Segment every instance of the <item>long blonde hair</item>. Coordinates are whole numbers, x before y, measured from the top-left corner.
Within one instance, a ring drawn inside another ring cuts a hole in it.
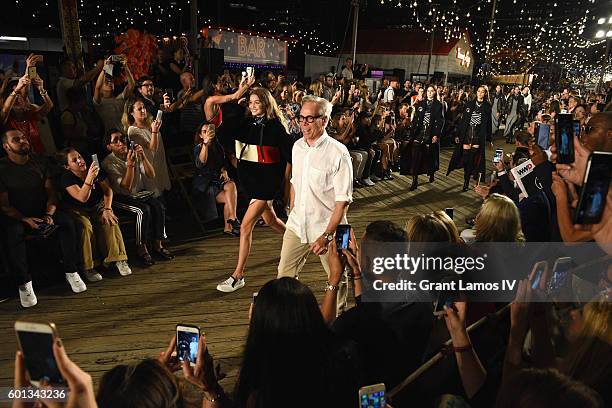
[[[476,218],[475,228],[476,232],[476,241],[483,242],[524,242],[525,240],[521,227],[520,215],[518,209],[512,200],[505,196],[496,193],[489,196],[484,202]]]
[[[612,356],[610,352],[612,345],[612,303],[603,295],[599,295],[597,298],[586,304],[583,310],[583,324],[577,339],[564,362],[564,371],[575,380],[579,380],[592,387],[602,381],[604,374],[612,362]]]
[[[268,89],[261,87],[256,87],[251,90],[251,95],[256,95],[261,103],[263,105],[266,119],[271,120],[275,118],[278,119],[285,129],[288,134],[289,132],[288,125],[283,114],[280,110],[277,103]],[[247,114],[251,116],[250,110],[247,109]]]
[[[405,229],[407,233],[409,242],[451,242],[451,235],[444,223],[433,215],[428,214],[426,215],[417,215],[412,217],[407,223]]]
[[[450,234],[451,242],[456,243],[464,242],[460,239],[460,234],[455,223],[446,212],[441,210],[437,210],[432,213],[432,216],[442,222],[445,226]]]
[[[134,124],[135,120],[132,114],[134,106],[138,101],[144,104],[144,100],[141,98],[134,98],[126,101],[124,107],[124,109],[121,121],[124,128],[123,130],[127,133],[129,127]],[[148,113],[147,115],[146,124],[150,127],[153,120],[152,116]]]

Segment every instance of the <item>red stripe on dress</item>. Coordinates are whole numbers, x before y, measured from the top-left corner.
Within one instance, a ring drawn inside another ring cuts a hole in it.
[[[280,162],[280,149],[275,146],[257,146],[258,158],[258,163],[274,164]]]

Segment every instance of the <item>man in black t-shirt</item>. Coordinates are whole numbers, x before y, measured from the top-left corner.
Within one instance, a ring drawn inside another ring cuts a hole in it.
[[[32,287],[32,278],[29,272],[25,244],[26,238],[46,239],[53,236],[59,239],[65,276],[73,292],[78,293],[86,290],[86,286],[77,272],[77,242],[81,232],[68,214],[57,210],[57,201],[50,177],[48,161],[44,158],[31,155],[29,141],[20,130],[8,130],[1,135],[2,145],[8,156],[0,160],[0,224],[9,262],[16,282],[19,287],[20,300],[23,307],[30,307],[37,304],[37,299]]]

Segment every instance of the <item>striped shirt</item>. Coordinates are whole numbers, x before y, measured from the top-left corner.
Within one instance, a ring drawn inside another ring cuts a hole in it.
[[[482,122],[482,114],[481,110],[482,104],[480,104],[476,103],[476,108],[471,115],[470,126],[476,126],[481,124]]]
[[[425,111],[424,117],[423,124],[425,127],[429,126],[430,123],[431,109],[432,102],[431,101],[427,101]]]

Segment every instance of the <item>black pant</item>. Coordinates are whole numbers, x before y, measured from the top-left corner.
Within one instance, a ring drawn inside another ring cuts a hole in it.
[[[4,215],[0,215],[0,224],[2,227],[2,232],[6,240],[7,254],[8,260],[10,264],[9,270],[12,270],[18,285],[22,285],[32,280],[29,270],[26,249],[26,237],[30,229],[27,225],[22,222]],[[70,214],[62,211],[57,211],[53,217],[54,223],[59,226],[56,231],[50,236],[44,239],[50,245],[55,239],[59,239],[63,266],[65,273],[70,273],[77,272],[78,254],[80,254],[78,247],[80,240],[81,228]]]
[[[162,240],[166,238],[165,229],[165,206],[159,198],[151,197],[144,199],[135,199],[129,196],[115,194],[113,201],[113,206],[117,208],[131,212],[136,215],[136,243],[139,245],[151,240]]]

